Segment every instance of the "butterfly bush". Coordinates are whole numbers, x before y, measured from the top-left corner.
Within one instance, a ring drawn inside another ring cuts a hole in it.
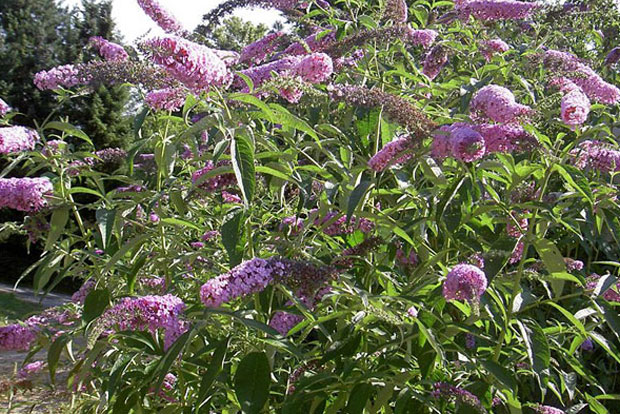
[[[599,0],[580,5],[505,0],[346,2],[275,0],[228,0],[210,11],[192,34],[156,1],[138,0],[138,4],[167,34],[142,37],[131,50],[95,36],[84,50],[91,61],[65,62],[36,74],[33,80],[45,99],[58,95],[60,107],[46,120],[33,120],[0,104],[0,206],[10,221],[0,225],[0,239],[20,237],[40,260],[27,270],[41,293],[69,280],[79,287],[68,303],[21,319],[0,321],[0,351],[24,352],[24,383],[45,364],[33,363],[30,351],[47,350],[50,373],[58,384],[67,381],[76,412],[273,412],[338,411],[477,413],[605,411],[614,412],[615,381],[606,369],[618,360],[614,313],[620,300],[617,262],[619,146],[617,128],[619,94],[614,24],[620,13]],[[94,147],[88,126],[66,116],[66,106],[102,86],[129,88],[135,99],[125,111],[134,129],[119,147]],[[217,21],[244,6],[279,9],[286,28],[257,39],[240,32],[237,51],[219,49]]]
[[[23,151],[33,150],[35,148],[35,144],[40,140],[40,138],[37,132],[28,128],[19,126],[15,126],[11,127],[4,127],[0,128],[0,154],[5,154]]]
[[[122,61],[127,60],[129,56],[122,46],[115,43],[109,41],[99,36],[94,36],[89,39],[90,44],[97,49],[100,54],[104,59],[112,61]]]

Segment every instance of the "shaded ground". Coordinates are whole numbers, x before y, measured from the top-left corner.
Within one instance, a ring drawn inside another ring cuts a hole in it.
[[[6,389],[9,383],[15,383],[15,373],[20,367],[26,355],[25,353],[9,352],[0,352],[0,414],[22,414],[26,413],[47,414],[62,414],[69,413],[70,394],[60,388],[53,390],[49,383],[49,375],[47,369],[33,377],[31,382],[25,382],[12,389]],[[51,294],[46,297],[35,297],[32,290],[25,288],[19,288],[15,292],[11,286],[0,284],[0,324],[5,320],[21,319],[34,312],[62,304],[70,299],[69,295]],[[47,355],[43,352],[34,356],[32,361],[45,360]],[[57,384],[63,384],[62,372],[57,380]]]

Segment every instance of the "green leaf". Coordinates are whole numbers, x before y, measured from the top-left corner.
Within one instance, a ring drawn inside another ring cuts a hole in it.
[[[49,349],[47,357],[48,363],[48,367],[52,384],[56,383],[55,382],[55,376],[59,360],[63,350],[70,338],[65,335],[61,335],[53,342]]]
[[[136,139],[140,137],[140,135],[141,129],[147,116],[149,112],[149,108],[145,106],[139,114],[134,118],[133,129],[134,135]]]
[[[241,262],[242,252],[240,252],[238,246],[241,239],[242,226],[244,218],[244,213],[242,209],[236,209],[222,226],[220,232],[222,236],[222,242],[228,254],[230,265],[234,266]]]
[[[347,220],[350,220],[357,207],[370,187],[371,185],[371,181],[366,179],[365,180],[363,176],[361,180],[352,192],[349,197],[347,208]]]
[[[483,367],[490,373],[500,382],[510,390],[513,391],[517,389],[517,383],[511,372],[497,363],[493,361],[489,360],[481,360]]]
[[[226,355],[230,341],[230,336],[217,345],[212,357],[206,373],[203,376],[200,385],[196,407],[196,413],[203,406],[206,401],[211,387],[216,378],[222,370],[223,368]]]
[[[256,175],[254,161],[254,146],[250,139],[243,135],[233,138],[231,149],[231,158],[233,169],[244,199],[245,205],[249,206],[254,196]]]
[[[253,105],[260,109],[264,113],[267,120],[271,122],[276,122],[273,112],[269,107],[269,106],[259,99],[253,95],[240,93],[229,95],[229,99],[249,104]]]
[[[112,234],[114,226],[116,215],[116,210],[109,210],[103,208],[96,210],[96,218],[98,227],[101,237],[102,248],[105,250],[109,244]]]
[[[362,414],[363,410],[371,396],[374,392],[374,388],[371,384],[362,383],[356,385],[351,392],[345,409],[345,413],[350,414]]]
[[[278,122],[284,127],[288,127],[299,130],[306,133],[315,139],[320,148],[321,144],[318,136],[314,129],[308,125],[308,123],[303,120],[292,114],[287,110],[283,107],[277,104],[272,103],[269,107],[277,113],[275,115]]]
[[[533,243],[549,273],[566,273],[566,267],[563,256],[553,242],[546,239],[537,239]],[[565,281],[561,279],[552,279],[550,282],[555,298],[561,295],[564,287]]]
[[[163,218],[162,220],[161,218],[161,223],[166,224],[190,228],[199,231],[203,231],[200,227],[193,223],[188,221],[176,218]]]
[[[70,136],[82,139],[94,147],[92,140],[88,136],[88,135],[81,130],[74,126],[68,123],[62,122],[53,121],[46,124],[43,129],[55,129],[61,131]]]
[[[243,414],[258,414],[267,401],[269,396],[270,380],[270,368],[267,356],[264,352],[255,352],[247,355],[239,364],[236,371],[234,379],[234,390],[241,407]]]
[[[535,321],[531,320],[527,324],[517,321],[520,327],[523,338],[525,341],[527,351],[529,359],[534,371],[537,375],[539,380],[547,375],[551,357],[550,348],[545,334],[542,329]]]
[[[54,210],[52,215],[50,223],[50,231],[47,238],[44,250],[50,251],[56,242],[62,234],[68,222],[69,216],[69,208],[62,208]]]
[[[97,289],[92,291],[86,296],[84,304],[84,310],[82,315],[82,319],[87,323],[99,317],[110,303],[110,293],[108,289]]]

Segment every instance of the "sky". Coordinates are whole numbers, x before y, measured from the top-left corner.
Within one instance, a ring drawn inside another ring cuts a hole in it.
[[[149,17],[145,15],[135,0],[113,0],[113,16],[118,29],[129,43],[145,33],[155,35],[163,33]],[[183,24],[187,29],[192,29],[200,23],[203,15],[223,1],[221,0],[158,0],[160,4],[174,14]],[[241,9],[232,14],[248,20],[256,24],[261,23],[269,26],[277,20],[283,20],[278,12],[272,10],[254,9]],[[59,0],[66,5],[79,5],[82,0]]]

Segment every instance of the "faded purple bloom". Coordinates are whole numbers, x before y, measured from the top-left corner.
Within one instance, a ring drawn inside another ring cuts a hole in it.
[[[486,412],[483,407],[478,397],[463,388],[455,386],[442,382],[438,382],[433,385],[433,390],[430,395],[436,398],[441,398],[449,400],[455,399],[457,401],[462,404],[468,405],[479,410],[481,412]]]
[[[122,61],[127,60],[129,56],[125,50],[122,46],[115,43],[109,41],[99,36],[94,36],[89,39],[89,43],[95,47],[103,58],[110,61]]]
[[[413,306],[412,306],[407,309],[407,316],[413,319],[417,318],[418,316],[418,310]]]
[[[441,70],[448,61],[448,56],[447,49],[440,45],[434,47],[427,53],[423,62],[423,66],[422,73],[427,76],[430,80],[434,80],[439,74]]]
[[[24,151],[30,151],[34,149],[36,143],[41,139],[36,131],[20,126],[13,126],[11,127],[0,127],[0,154],[6,154]]]
[[[159,223],[160,219],[160,218],[155,212],[151,212],[149,215],[149,219],[153,224]]]
[[[53,191],[53,186],[50,180],[44,176],[39,178],[0,178],[0,209],[5,207],[21,211],[31,212],[38,211],[48,206],[46,197],[51,195]]]
[[[395,257],[399,265],[406,267],[413,267],[417,266],[418,262],[418,257],[413,247],[407,255],[402,248],[397,248]]]
[[[612,49],[608,54],[604,62],[605,65],[612,65],[616,63],[620,60],[620,46]]]
[[[462,123],[454,123],[456,124],[442,126],[433,136],[432,151],[433,157],[440,159],[451,157],[467,162],[475,161],[483,157],[486,152],[486,144],[483,136],[469,125]]]
[[[575,271],[573,270],[581,271],[583,268],[584,264],[582,261],[569,258],[564,258],[564,261],[566,265],[567,271]]]
[[[204,243],[202,242],[191,242],[190,244],[192,248],[196,249],[200,249],[204,248]]]
[[[487,286],[487,280],[483,271],[475,266],[467,264],[458,264],[451,269],[446,278],[443,285],[443,295],[446,300],[466,300],[470,301],[479,299],[486,290]]]
[[[406,0],[386,0],[385,11],[384,9],[383,16],[383,20],[390,20],[396,23],[405,23],[408,18],[408,6]]]

